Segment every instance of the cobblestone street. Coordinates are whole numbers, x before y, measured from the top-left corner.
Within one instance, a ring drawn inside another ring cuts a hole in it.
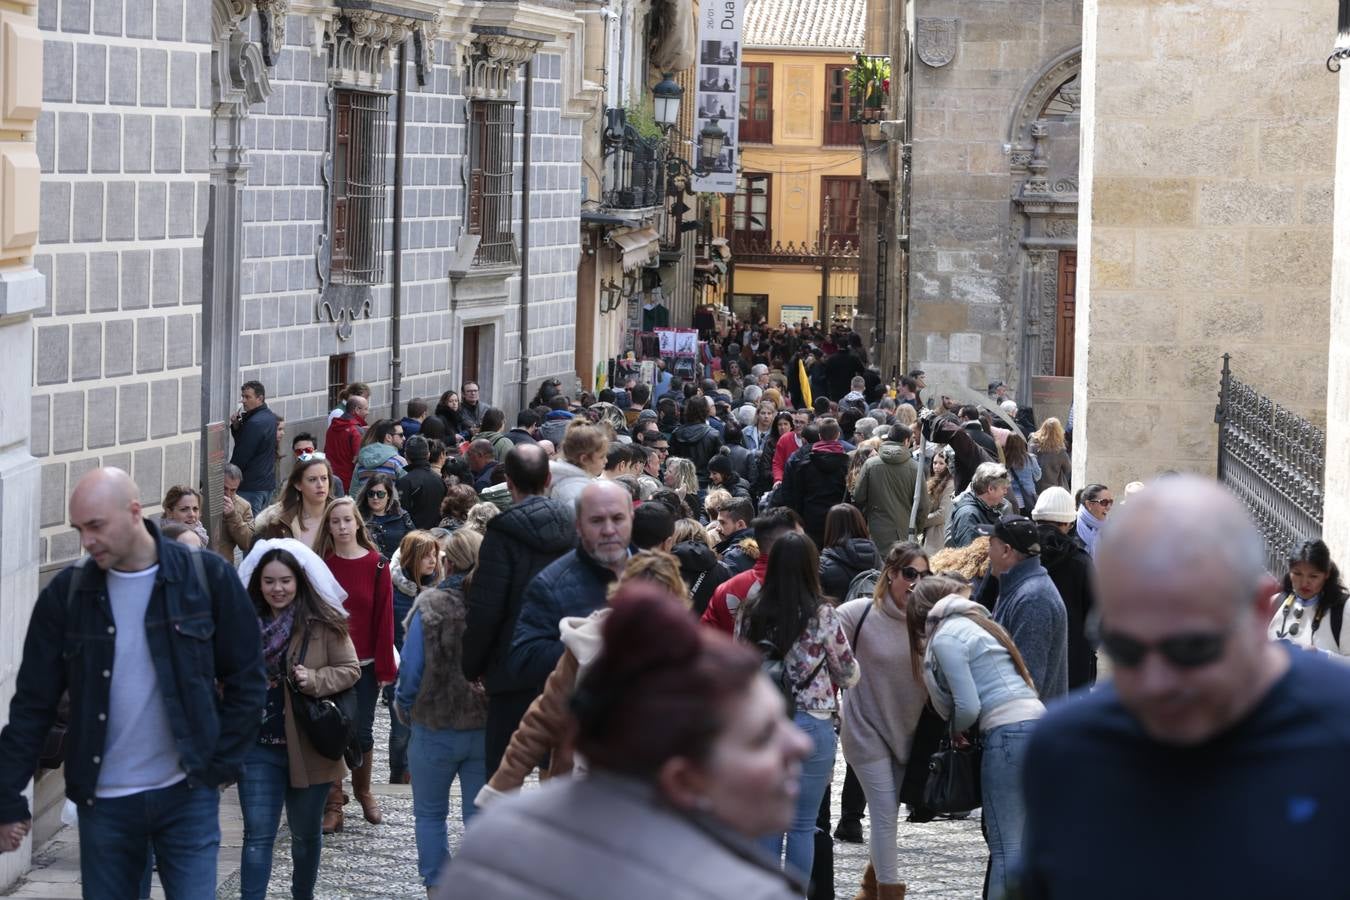
[[[377,827],[365,822],[354,800],[347,806],[344,832],[326,838],[316,897],[326,900],[420,897],[414,838],[411,787],[376,785],[386,819]],[[977,898],[980,893],[986,856],[977,813],[963,821],[937,821],[923,825],[901,824],[899,839],[899,853],[910,896],[928,898]],[[839,900],[852,900],[867,862],[867,845],[835,842],[836,893]],[[290,897],[289,838],[284,827],[278,842],[269,897],[283,900]],[[376,719],[377,755],[376,780],[387,780],[387,714],[381,706]],[[459,818],[460,802],[457,785],[452,793],[450,829],[453,849],[464,833]],[[238,871],[220,883],[218,898],[238,898]],[[835,805],[834,822],[838,817],[838,799],[844,775],[844,762],[838,755],[833,794]]]

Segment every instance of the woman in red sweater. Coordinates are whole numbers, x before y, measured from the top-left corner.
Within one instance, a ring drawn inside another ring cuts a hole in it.
[[[347,626],[361,666],[361,676],[356,686],[358,701],[357,741],[364,756],[363,765],[352,769],[353,790],[367,821],[374,825],[382,823],[382,813],[371,791],[373,736],[373,722],[380,689],[396,680],[397,672],[394,650],[394,620],[392,582],[388,565],[368,535],[354,498],[342,497],[328,503],[316,542],[316,550],[347,594],[344,606],[349,615]],[[324,832],[331,834],[342,829],[342,808],[348,800],[337,781],[330,792],[324,820]]]

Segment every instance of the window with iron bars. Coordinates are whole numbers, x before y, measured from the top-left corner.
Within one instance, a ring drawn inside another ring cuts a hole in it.
[[[474,261],[476,265],[513,265],[518,263],[517,250],[512,230],[513,178],[513,132],[515,103],[506,101],[475,100],[470,102],[470,160],[468,215],[468,232],[480,237]]]
[[[388,95],[337,88],[334,92],[334,134],[332,163],[331,216],[332,230],[331,278],[335,283],[365,285],[379,284],[382,280],[384,259],[385,205],[387,191]]]

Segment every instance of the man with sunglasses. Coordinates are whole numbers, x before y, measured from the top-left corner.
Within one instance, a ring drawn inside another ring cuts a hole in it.
[[[1045,703],[1068,692],[1068,613],[1059,592],[1041,562],[1041,538],[1036,524],[1024,516],[1010,515],[1000,518],[995,524],[979,526],[979,533],[990,537],[989,553],[990,575],[997,580],[998,592],[993,608],[993,619],[1007,631],[1021,654],[1041,699]]]
[[[1350,670],[1334,661],[1267,640],[1266,627],[1275,580],[1264,570],[1265,544],[1242,505],[1217,483],[1191,476],[1172,476],[1132,498],[1104,527],[1097,557],[1102,646],[1114,664],[1112,681],[1051,709],[1033,735],[1024,780],[1028,814],[1023,896],[1031,900],[1046,898],[1212,898],[1341,897],[1347,892],[1340,862],[1350,821],[1350,782],[1344,774],[1350,747]]]

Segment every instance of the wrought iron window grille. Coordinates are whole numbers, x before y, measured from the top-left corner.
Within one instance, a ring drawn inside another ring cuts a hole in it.
[[[470,100],[469,105],[470,138],[467,231],[480,237],[474,260],[475,266],[517,265],[520,261],[513,231],[514,175],[514,134],[515,102],[499,100]]]
[[[373,285],[382,282],[384,259],[384,236],[386,228],[387,167],[389,95],[335,88],[333,100],[333,151],[331,161],[331,246],[330,279],[337,284]]]

